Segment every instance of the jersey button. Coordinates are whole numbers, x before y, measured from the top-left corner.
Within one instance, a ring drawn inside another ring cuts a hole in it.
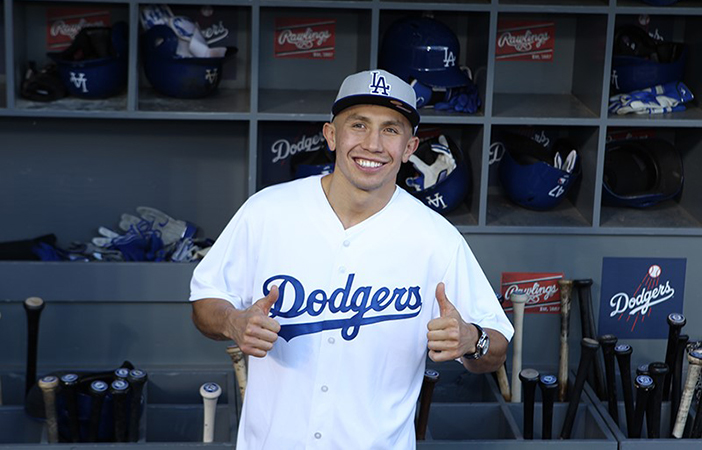
[[[349,240],[345,240],[343,243],[344,248],[345,247],[349,247],[350,246],[350,242]]]
[[[321,439],[322,436],[321,433],[317,432],[314,435],[314,437],[317,439]]]
[[[325,385],[321,387],[321,391],[323,392],[327,392],[328,391],[328,387]]]
[[[344,274],[346,272],[346,268],[344,266],[340,266],[342,267],[339,267],[339,273]]]
[[[328,341],[330,344],[334,344],[335,343],[335,339],[332,337],[330,337],[329,336]]]

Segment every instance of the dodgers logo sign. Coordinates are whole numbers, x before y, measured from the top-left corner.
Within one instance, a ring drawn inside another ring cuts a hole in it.
[[[682,313],[683,307],[686,259],[676,258],[603,258],[603,265],[599,320],[599,334],[613,334],[620,338],[649,339],[663,339],[667,337],[668,329],[666,319],[669,314],[675,312]]]

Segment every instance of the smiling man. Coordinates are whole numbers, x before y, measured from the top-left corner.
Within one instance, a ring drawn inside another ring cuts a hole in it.
[[[313,176],[267,188],[251,196],[235,215],[193,274],[191,290],[194,323],[203,334],[216,340],[234,340],[249,357],[248,386],[237,438],[237,449],[415,449],[414,415],[427,355],[434,361],[460,360],[469,371],[491,372],[502,364],[513,330],[467,243],[452,224],[394,184],[400,167],[419,146],[415,132],[419,122],[414,90],[405,82],[382,69],[355,73],[344,80],[332,108],[332,120],[324,125],[323,133],[336,158],[333,174]]]

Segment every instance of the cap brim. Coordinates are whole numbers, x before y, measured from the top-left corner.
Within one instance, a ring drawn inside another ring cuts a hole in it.
[[[354,95],[345,97],[335,102],[332,108],[332,114],[335,116],[348,107],[361,104],[370,104],[384,106],[397,111],[408,119],[413,129],[419,125],[420,117],[416,109],[410,105],[395,98],[391,98],[378,95],[361,94],[363,95]]]

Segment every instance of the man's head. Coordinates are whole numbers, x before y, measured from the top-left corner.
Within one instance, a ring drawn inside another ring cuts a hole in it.
[[[371,70],[361,72],[348,76],[343,82],[340,88],[336,99],[332,107],[332,118],[347,108],[361,104],[369,104],[383,106],[400,112],[409,122],[415,132],[421,118],[416,108],[416,96],[412,87],[400,78],[384,70]]]

